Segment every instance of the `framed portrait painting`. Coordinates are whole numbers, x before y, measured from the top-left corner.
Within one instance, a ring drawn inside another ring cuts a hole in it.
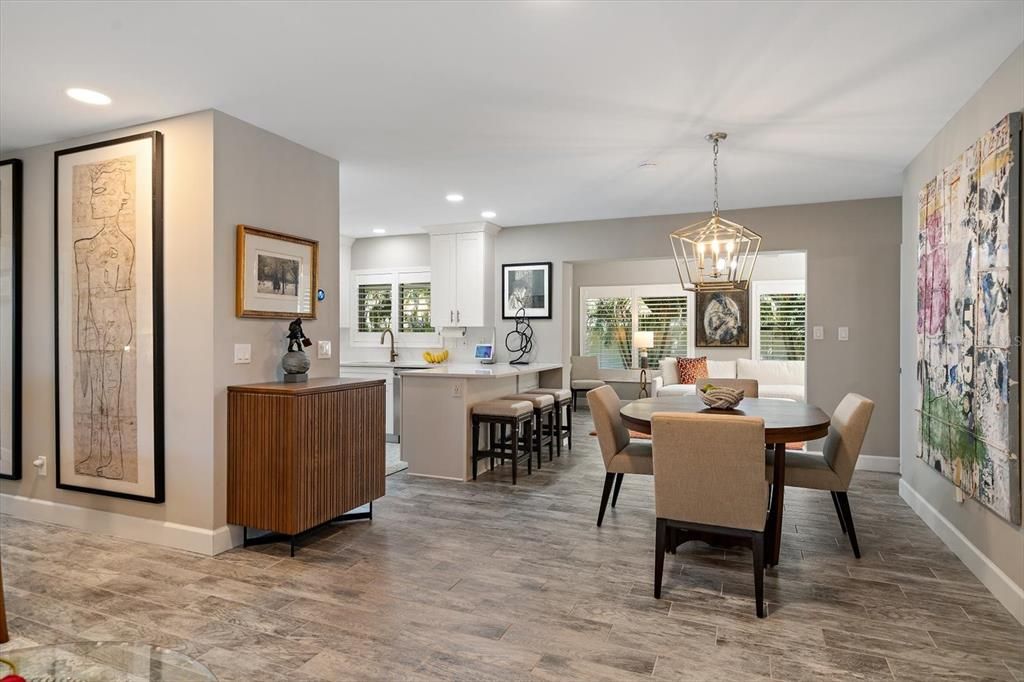
[[[552,262],[541,263],[520,263],[503,265],[502,280],[502,319],[514,319],[520,310],[524,311],[526,319],[548,319],[552,318],[551,297],[552,286],[551,282]]]
[[[316,319],[318,264],[318,242],[290,235],[245,225],[238,225],[236,240],[236,313],[239,317],[294,319]]]
[[[21,195],[22,169],[20,159],[0,161],[0,478],[21,479],[21,279],[22,257]]]
[[[715,291],[696,291],[696,324],[695,347],[749,347],[749,292],[747,288],[737,290]]]
[[[54,173],[55,256],[56,399],[55,403],[57,487],[156,503],[164,502],[163,341],[162,134],[154,131],[55,152]]]

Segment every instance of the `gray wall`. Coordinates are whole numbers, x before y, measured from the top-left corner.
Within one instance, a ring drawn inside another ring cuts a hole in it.
[[[876,408],[864,447],[864,455],[898,456],[898,363],[900,201],[899,197],[729,211],[724,215],[762,234],[765,250],[807,252],[808,325],[826,326],[826,339],[808,343],[807,400],[830,412],[848,391],[859,392],[876,400]],[[665,257],[671,254],[668,233],[707,216],[691,214],[518,227],[502,230],[496,239],[497,264],[543,260],[554,261],[554,320],[533,320],[538,361],[562,361],[570,345],[571,328],[563,331],[570,310],[572,274],[566,279],[563,265],[578,261]],[[850,327],[850,341],[836,341],[837,326]],[[513,327],[506,321],[497,320],[499,339]],[[500,270],[495,276],[500,291]]]
[[[23,478],[19,481],[0,480],[0,492],[209,529],[214,528],[213,453],[213,387],[214,357],[210,352],[213,322],[213,245],[210,237],[214,215],[213,180],[214,137],[213,112],[207,111],[19,151],[9,156],[24,160],[24,225],[23,414]],[[56,489],[54,404],[53,229],[53,151],[150,130],[160,130],[164,136],[164,321],[166,434],[165,441],[166,504],[157,505]],[[39,478],[30,462],[41,454],[49,460],[49,476]]]
[[[900,198],[887,198],[729,211],[726,216],[761,233],[767,251],[805,251],[808,300],[808,326],[825,325],[826,339],[808,342],[808,400],[830,411],[849,390],[872,397],[878,403],[864,447],[865,455],[898,456],[898,367]],[[573,348],[573,308],[579,297],[572,284],[586,277],[592,261],[617,261],[633,259],[664,259],[671,255],[668,233],[707,216],[692,214],[526,226],[503,229],[496,238],[496,264],[549,260],[553,262],[553,320],[532,320],[536,341],[535,361],[567,362]],[[352,246],[353,269],[429,263],[429,239],[427,235],[357,239]],[[499,319],[495,323],[499,340],[513,328],[512,322]],[[850,342],[836,341],[837,326],[850,327]],[[500,267],[496,269],[496,297],[500,299]],[[499,341],[499,361],[508,357]],[[359,349],[344,349],[357,357]],[[584,274],[573,277],[578,267]]]
[[[287,321],[237,319],[235,315],[235,226],[242,222],[320,240],[320,286],[328,292],[327,302],[319,307],[319,319],[303,326],[311,339],[328,339],[338,347],[338,162],[219,112],[203,112],[16,152],[10,156],[24,160],[25,278],[23,428],[23,480],[0,480],[0,492],[213,530],[225,524],[226,488],[226,385],[277,380]],[[55,489],[54,436],[53,305],[53,151],[148,130],[164,133],[164,195],[165,447],[166,503],[158,505]],[[252,343],[252,365],[233,365],[233,344]],[[311,374],[336,376],[336,360],[317,361],[313,352]],[[30,463],[39,454],[49,458],[49,477],[38,477]]]
[[[337,358],[318,360],[316,340],[330,340],[336,354],[339,346],[339,273],[338,268],[339,238],[339,162],[221,112],[214,112],[214,220],[213,235],[215,266],[213,348],[216,359],[214,376],[215,472],[216,479],[215,528],[225,524],[227,385],[281,380],[280,360],[286,348],[285,339],[289,321],[241,318],[235,317],[235,249],[237,224],[247,224],[319,241],[318,285],[328,296],[317,308],[317,319],[303,323],[304,332],[315,344],[306,351],[311,361],[310,375],[316,377],[337,376]],[[252,344],[252,364],[233,364],[234,343]]]
[[[1010,525],[972,500],[957,503],[953,485],[941,475],[929,469],[917,456],[919,441],[917,417],[916,348],[917,196],[925,183],[940,172],[991,126],[1008,113],[1024,109],[1024,46],[1020,46],[912,162],[904,171],[902,228],[903,238],[901,284],[901,333],[900,354],[903,371],[900,389],[900,412],[901,416],[900,453],[904,482],[912,488],[985,555],[1017,585],[1024,588],[1024,532],[1018,527]]]

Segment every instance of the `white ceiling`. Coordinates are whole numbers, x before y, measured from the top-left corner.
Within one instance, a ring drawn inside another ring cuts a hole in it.
[[[341,160],[341,233],[363,237],[379,225],[392,233],[415,232],[423,225],[474,220],[484,208],[499,212],[495,222],[510,225],[707,210],[710,203],[710,150],[702,135],[711,130],[728,130],[722,161],[722,209],[896,195],[902,169],[1024,38],[1024,2],[611,2],[279,3],[89,2],[45,3],[4,1],[0,7],[0,147],[6,151],[213,107]],[[69,86],[91,87],[114,97],[111,107],[95,108],[73,102],[62,93]],[[443,200],[451,190],[466,195],[461,206]],[[655,170],[636,169],[646,159],[658,163]]]

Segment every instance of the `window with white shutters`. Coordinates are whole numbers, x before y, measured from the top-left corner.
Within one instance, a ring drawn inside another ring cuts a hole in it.
[[[351,342],[355,345],[380,345],[380,333],[390,328],[394,334],[397,346],[435,346],[440,340],[430,321],[431,295],[430,271],[423,269],[397,269],[390,270],[356,271],[352,273],[355,288],[351,314],[355,316],[352,327]]]
[[[754,283],[753,301],[757,317],[754,327],[756,337],[755,346],[758,360],[794,360],[801,361],[806,359],[806,297],[803,281],[792,281],[780,282],[766,281]]]
[[[580,354],[597,356],[599,367],[605,370],[630,370],[640,368],[639,353],[632,342],[636,331],[652,331],[654,336],[654,346],[648,351],[649,367],[655,367],[665,357],[691,356],[693,343],[692,334],[693,295],[677,285],[645,285],[630,287],[581,287],[580,308]]]

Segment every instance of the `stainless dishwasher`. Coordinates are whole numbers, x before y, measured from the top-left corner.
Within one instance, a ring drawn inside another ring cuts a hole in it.
[[[393,370],[393,384],[392,388],[393,396],[393,422],[392,427],[386,438],[387,442],[400,443],[401,439],[401,414],[402,410],[401,405],[401,374],[402,368],[395,367]]]

